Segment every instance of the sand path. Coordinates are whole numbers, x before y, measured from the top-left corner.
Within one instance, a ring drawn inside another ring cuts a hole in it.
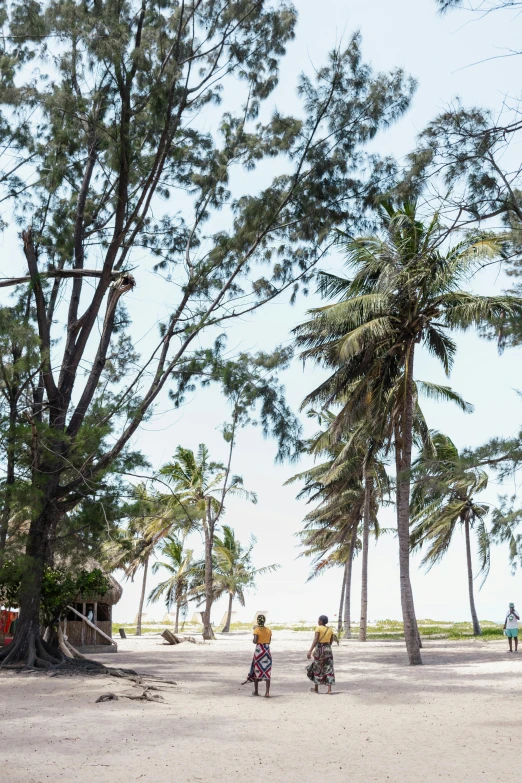
[[[408,668],[402,643],[391,642],[372,643],[345,642],[334,651],[337,681],[334,697],[311,695],[304,671],[309,633],[275,632],[274,637],[273,699],[252,698],[250,686],[239,687],[248,669],[252,648],[249,634],[235,634],[207,644],[169,647],[156,635],[123,641],[118,655],[98,657],[105,662],[175,679],[179,684],[164,693],[165,705],[122,700],[95,705],[95,699],[104,692],[131,692],[128,683],[109,678],[50,677],[4,673],[0,675],[0,779],[6,783],[112,783],[172,781],[239,782],[260,778],[289,783],[389,781],[395,783],[477,780],[489,783],[517,773],[522,731],[522,653],[509,655],[504,642],[428,642],[424,654],[425,667]],[[7,777],[2,771],[7,761]]]

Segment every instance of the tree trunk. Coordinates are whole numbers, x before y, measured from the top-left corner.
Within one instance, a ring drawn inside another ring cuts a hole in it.
[[[10,403],[9,426],[5,450],[7,455],[6,474],[6,478],[4,488],[4,500],[0,522],[0,568],[1,568],[4,558],[11,512],[11,495],[15,481],[15,438],[16,416],[16,402],[11,399]]]
[[[142,588],[139,607],[137,619],[137,624],[136,633],[137,637],[142,635],[142,616],[144,604],[146,584],[148,568],[149,560],[148,554],[144,561],[144,570],[143,577]]]
[[[206,500],[205,546],[205,609],[203,613],[203,639],[207,640],[211,640],[215,639],[211,623],[211,611],[213,600],[213,573],[212,556],[214,532],[214,522],[212,518],[211,499],[209,496]]]
[[[365,465],[364,474],[364,484],[365,482],[364,497],[363,526],[362,549],[362,567],[361,590],[361,610],[359,634],[359,641],[366,641],[367,637],[367,617],[368,595],[368,559],[369,537],[370,517],[371,483],[371,479],[368,475],[367,470]]]
[[[230,631],[231,620],[233,601],[233,594],[229,592],[229,602],[228,606],[227,619],[225,625],[222,630],[222,633],[229,633]]]
[[[26,548],[26,565],[22,578],[20,592],[20,613],[13,640],[9,646],[0,651],[0,665],[24,664],[30,667],[48,668],[63,661],[63,656],[58,649],[54,649],[44,641],[40,631],[40,609],[41,593],[48,533],[54,522],[54,513],[46,502],[41,513],[31,521]]]
[[[174,633],[177,634],[179,629],[179,617],[180,607],[178,602],[176,603],[176,607],[175,626]]]
[[[469,519],[466,517],[464,521],[465,532],[466,552],[467,562],[468,584],[469,597],[473,628],[473,633],[475,637],[481,635],[481,630],[476,610],[474,597],[473,582],[472,562],[470,540],[470,528]]]
[[[344,600],[346,585],[346,581],[348,566],[348,559],[344,565],[342,582],[340,602],[339,608],[338,619],[338,626],[337,628],[338,636],[340,639],[342,634],[343,628],[343,618]]]
[[[357,525],[355,525],[351,536],[349,557],[347,563],[347,567],[345,593],[344,614],[343,622],[344,628],[344,638],[351,638],[351,582],[354,556],[357,537]]]
[[[414,346],[412,342],[406,359],[405,370],[405,396],[402,420],[395,428],[395,447],[397,482],[396,498],[398,535],[401,600],[405,640],[410,665],[422,665],[422,660],[420,650],[420,638],[416,618],[410,576],[410,477],[412,453],[413,423],[413,378]]]

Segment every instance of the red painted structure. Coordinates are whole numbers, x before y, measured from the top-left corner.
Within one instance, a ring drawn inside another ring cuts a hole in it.
[[[11,629],[13,624],[18,618],[18,612],[7,610],[0,610],[0,646],[9,644],[12,640]]]

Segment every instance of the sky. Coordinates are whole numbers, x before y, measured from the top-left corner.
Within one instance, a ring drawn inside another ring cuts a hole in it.
[[[414,147],[416,136],[434,116],[459,96],[464,103],[499,109],[506,95],[516,95],[520,85],[515,60],[497,56],[518,44],[522,22],[514,13],[496,13],[483,21],[462,12],[438,16],[435,0],[297,0],[299,19],[296,38],[288,47],[274,101],[286,111],[299,110],[295,87],[300,71],[312,72],[323,64],[330,49],[349,39],[354,30],[361,29],[364,57],[377,71],[401,67],[419,82],[410,110],[394,127],[379,135],[374,145],[382,155],[393,154],[399,161]],[[310,563],[299,557],[296,535],[309,508],[295,498],[297,486],[284,486],[287,479],[306,465],[274,464],[275,444],[262,438],[260,431],[250,427],[240,433],[232,469],[243,476],[245,487],[258,495],[257,505],[231,498],[224,520],[245,544],[253,534],[257,540],[253,555],[255,567],[278,563],[281,569],[257,580],[257,589],[247,594],[246,608],[236,607],[239,619],[250,621],[258,610],[266,610],[269,622],[311,620],[324,613],[332,617],[337,614],[342,574],[337,569],[308,583]],[[470,334],[458,336],[459,351],[450,384],[476,407],[468,416],[447,405],[423,404],[429,425],[450,435],[459,447],[478,445],[494,435],[510,435],[518,431],[522,410],[516,390],[522,387],[520,377],[521,349],[510,350],[499,357],[494,345]],[[214,460],[224,460],[226,448],[219,429],[229,414],[217,391],[211,389],[196,392],[176,411],[165,397],[152,418],[142,427],[133,445],[145,451],[154,469],[171,458],[177,445],[196,449],[199,443],[206,443]],[[458,620],[469,619],[464,544],[458,535],[443,563],[426,573],[415,556],[412,561],[412,580],[418,618]],[[228,350],[269,350],[278,344],[289,344],[291,329],[305,318],[307,309],[319,303],[314,295],[291,306],[282,298],[228,330]],[[369,547],[369,620],[401,618],[397,540],[391,532]],[[506,551],[499,547],[493,552],[491,574],[476,599],[480,619],[503,620],[508,601],[522,601],[519,576],[511,574]],[[153,313],[160,320],[169,304],[169,290],[150,274],[145,274],[125,300],[133,319],[133,333],[138,349],[150,329]],[[319,382],[322,373],[297,361],[282,376],[292,408],[297,411],[305,394]],[[132,621],[136,614],[141,584],[139,574],[135,583],[124,583],[123,597],[113,611],[116,622]],[[490,268],[474,280],[473,288],[480,292],[501,291],[505,281],[496,268]],[[445,382],[441,369],[420,352],[415,373],[417,379]],[[360,597],[360,559],[355,562],[353,578],[352,617],[358,617]],[[499,492],[513,493],[518,487],[513,483],[503,488],[492,484],[483,498],[495,504]],[[162,604],[147,606],[148,618],[161,619],[166,610]],[[393,510],[384,509],[380,525],[391,528],[394,524]],[[223,601],[214,606],[212,620],[218,625],[226,608]],[[326,258],[322,268],[339,270],[339,257]],[[196,536],[190,543],[198,553],[202,551],[202,542]],[[5,238],[3,251],[21,254]],[[150,577],[146,592],[165,574]],[[487,58],[499,58],[477,65]]]

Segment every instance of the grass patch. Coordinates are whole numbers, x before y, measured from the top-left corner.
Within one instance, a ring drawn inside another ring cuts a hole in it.
[[[472,624],[468,622],[460,622],[438,621],[430,619],[418,620],[421,638],[425,639],[436,638],[457,640],[473,638]],[[399,640],[403,638],[403,625],[400,621],[385,619],[368,625],[367,633],[368,639],[377,640]],[[501,625],[488,621],[481,621],[482,634],[480,638],[485,641],[503,639],[503,629]],[[269,623],[271,629],[275,631],[314,632],[316,624],[292,624],[286,625]],[[161,633],[164,628],[173,628],[173,623],[158,622],[142,624],[142,633]],[[113,637],[118,638],[120,628],[124,628],[128,637],[136,634],[136,625],[127,623],[113,623]],[[180,633],[185,633],[198,635],[202,633],[202,624],[185,623],[184,627],[180,623]],[[236,622],[231,625],[231,631],[251,632],[253,627],[251,623],[242,623]],[[359,633],[359,624],[353,624],[351,628],[353,638],[357,638]],[[218,634],[222,628],[214,626],[214,631]],[[336,624],[330,623],[334,629]]]

